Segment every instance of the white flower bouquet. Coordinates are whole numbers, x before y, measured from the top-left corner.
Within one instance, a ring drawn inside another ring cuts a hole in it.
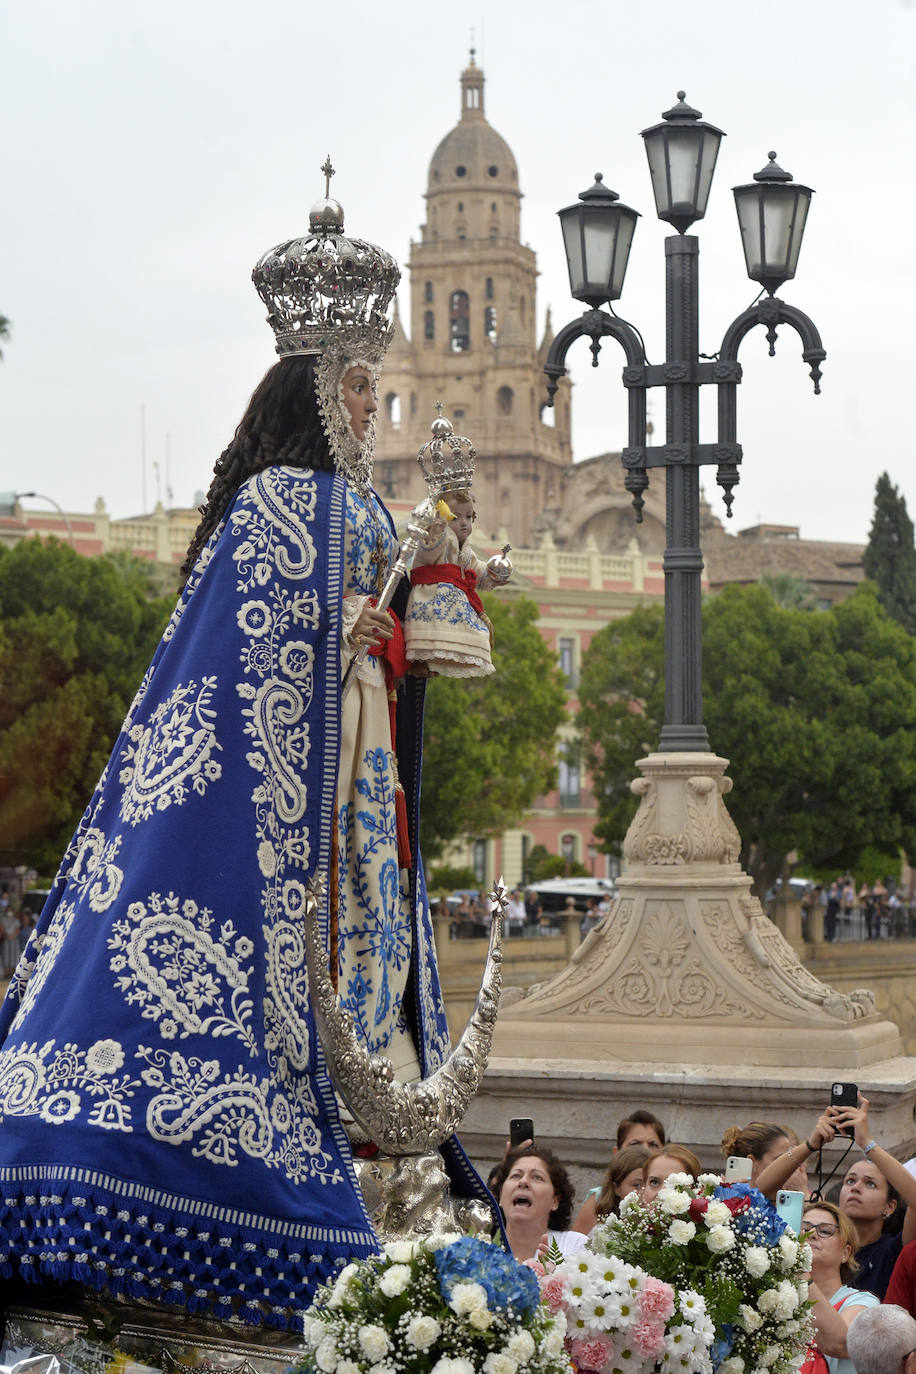
[[[568,1374],[569,1362],[564,1348],[565,1320],[541,1303],[537,1276],[499,1247],[472,1237],[452,1237],[388,1243],[383,1254],[346,1266],[333,1284],[321,1288],[303,1320],[307,1356],[298,1369],[309,1374],[518,1374]]]
[[[587,1248],[607,1264],[633,1266],[636,1274],[628,1276],[637,1308],[646,1289],[643,1272],[673,1289],[673,1307],[661,1335],[662,1307],[655,1312],[658,1366],[668,1374],[715,1370],[720,1374],[796,1374],[813,1334],[804,1275],[810,1267],[811,1253],[758,1190],[746,1184],[722,1185],[715,1175],[702,1175],[696,1185],[687,1174],[671,1175],[653,1203],[643,1207],[635,1193],[622,1201],[619,1213],[594,1229]],[[649,1345],[638,1322],[621,1329],[613,1304],[603,1319],[615,1353],[602,1365],[587,1365],[608,1374],[636,1374],[650,1362],[643,1352]],[[577,1319],[583,1319],[582,1335],[594,1331],[596,1299],[591,1267],[579,1279],[583,1294],[574,1294],[563,1271],[576,1269],[568,1264],[542,1280],[543,1286],[562,1274],[569,1295],[565,1304],[572,1341],[577,1338]]]

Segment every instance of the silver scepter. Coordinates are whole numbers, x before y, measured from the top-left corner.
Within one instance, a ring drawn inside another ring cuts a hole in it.
[[[412,566],[415,556],[436,516],[436,511],[433,499],[429,496],[412,510],[407,527],[407,534],[401,544],[398,556],[391,569],[377,601],[376,610],[385,611],[389,606],[400,580],[408,574]],[[350,663],[343,678],[341,692],[341,703],[345,700],[359,670],[368,655],[370,644],[364,641]]]

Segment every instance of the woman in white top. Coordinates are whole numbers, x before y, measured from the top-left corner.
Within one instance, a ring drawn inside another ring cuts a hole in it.
[[[554,1241],[565,1257],[584,1246],[587,1238],[584,1233],[567,1230],[571,1216],[574,1190],[566,1169],[550,1150],[528,1145],[509,1152],[494,1183],[494,1190],[504,1218],[506,1236],[515,1259],[523,1261],[541,1256]]]

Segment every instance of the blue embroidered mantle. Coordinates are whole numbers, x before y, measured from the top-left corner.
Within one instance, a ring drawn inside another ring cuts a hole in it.
[[[287,1326],[337,1265],[377,1249],[309,1008],[301,920],[306,880],[317,870],[329,875],[340,738],[341,615],[346,521],[353,495],[332,475],[271,468],[243,486],[218,538],[214,536],[180,599],[67,856],[0,1012],[0,1275],[50,1276],[248,1322]],[[411,1030],[424,1074],[439,1065],[449,1045],[420,863],[411,894]],[[399,721],[401,769],[416,837],[423,686],[409,682]],[[459,1146],[445,1152],[458,1194],[483,1194]]]

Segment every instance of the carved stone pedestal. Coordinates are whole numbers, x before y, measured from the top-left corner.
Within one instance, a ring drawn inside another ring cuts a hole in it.
[[[619,881],[619,895],[608,917],[589,935],[565,970],[501,1010],[492,1052],[500,1057],[566,1056],[676,1064],[787,1066],[816,1063],[828,1074],[852,1077],[855,1069],[902,1053],[898,1028],[877,1016],[870,992],[838,993],[806,972],[788,943],[764,913],[737,861],[741,841],[721,798],[732,786],[724,774],[727,761],[710,754],[654,754],[638,763],[643,776],[631,785],[642,801],[625,840],[626,872]]]
[[[672,1131],[677,1102],[683,1131],[671,1137],[700,1145],[712,1141],[719,1124],[702,1126],[689,1098],[727,1112],[724,1124],[765,1116],[811,1122],[809,1110],[823,1109],[832,1078],[874,1083],[885,1103],[909,1102],[884,1141],[902,1148],[913,1138],[911,1109],[916,1092],[916,1060],[903,1058],[898,1027],[876,1015],[873,994],[862,989],[842,995],[807,972],[782,934],[763,912],[738,861],[741,840],[721,798],[732,786],[724,774],[727,761],[710,754],[654,754],[638,763],[642,776],[631,785],[642,801],[623,845],[627,864],[611,914],[586,938],[564,971],[521,994],[504,996],[484,1087],[466,1118],[462,1136],[480,1161],[488,1155],[512,1115],[533,1115],[539,1140],[544,1138],[547,1119],[538,1120],[538,1102],[518,1100],[541,1082],[545,1097],[560,1091],[550,1135],[571,1159],[586,1134],[604,1139],[606,1161],[614,1125],[633,1106],[651,1106]]]

